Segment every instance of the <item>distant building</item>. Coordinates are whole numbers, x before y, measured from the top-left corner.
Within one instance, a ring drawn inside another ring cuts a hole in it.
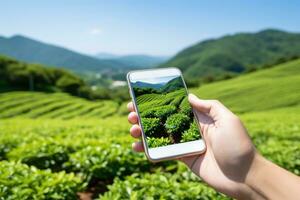
[[[127,83],[124,81],[113,81],[112,85],[110,86],[113,87],[118,87],[125,86]]]

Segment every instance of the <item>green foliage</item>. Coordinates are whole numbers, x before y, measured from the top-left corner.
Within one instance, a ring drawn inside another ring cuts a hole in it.
[[[60,69],[52,68],[48,68],[42,65],[34,64],[29,64],[12,59],[4,56],[0,56],[1,76],[5,77],[6,82],[15,87],[25,90],[29,90],[48,91],[55,90],[55,89],[68,92],[75,95],[78,95],[78,91],[81,86],[84,86],[84,82],[78,77],[70,72]]]
[[[180,112],[187,115],[191,115],[192,113],[192,108],[188,100],[188,97],[185,97],[182,101],[180,105],[179,106]]]
[[[91,102],[81,98],[73,97],[69,95],[61,93],[49,94],[45,93],[33,92],[11,92],[3,94],[0,98],[0,118],[5,118],[17,116],[21,115],[32,118],[42,117],[47,118],[51,118],[70,119],[78,117],[85,118],[96,118],[107,117],[115,114],[119,107],[118,103],[111,101],[105,101]]]
[[[137,97],[138,107],[139,112],[141,113],[142,123],[146,121],[146,127],[147,131],[145,131],[146,136],[149,138],[148,145],[150,148],[156,147],[160,144],[164,146],[170,144],[180,142],[182,133],[189,127],[189,121],[192,117],[191,107],[187,101],[182,107],[181,105],[184,100],[186,95],[186,91],[183,87],[181,80],[181,76],[173,79],[160,90],[173,91],[161,94],[144,94]],[[183,123],[180,123],[181,118],[176,121],[172,116],[179,112],[185,114],[186,111],[186,115],[183,119]],[[181,128],[174,128],[174,130],[170,127],[179,121],[177,125]],[[187,117],[188,122],[184,121]],[[150,127],[153,129],[153,131],[150,131]],[[184,109],[179,108],[183,107]]]
[[[0,56],[0,73],[1,77],[4,77],[0,86],[5,88],[0,88],[2,90],[16,90],[35,91],[58,92],[56,91],[66,92],[75,96],[79,96],[90,100],[101,99],[113,99],[120,102],[124,101],[129,99],[128,90],[124,87],[115,88],[111,90],[104,88],[98,88],[94,90],[88,85],[78,76],[68,71],[61,69],[56,68],[52,68],[37,64],[30,64],[18,61],[4,56]]]
[[[64,162],[68,161],[69,157],[70,150],[69,150],[64,146],[52,140],[46,141],[48,140],[45,140],[41,141],[33,141],[30,143],[22,145],[9,152],[7,156],[8,159],[13,160],[19,161],[28,165],[32,165],[40,169],[50,169],[54,171],[58,171],[62,170],[62,166]]]
[[[210,199],[229,199],[224,196],[218,193],[203,183],[190,181],[184,179],[178,174],[173,175],[166,173],[158,172],[154,174],[134,174],[128,177],[123,181],[119,179],[115,180],[113,185],[109,186],[109,190],[110,191],[99,197],[99,199],[104,200],[117,199],[115,200],[124,199],[130,199],[134,200],[141,199],[167,199],[165,200],[174,199],[197,199],[201,200]]]
[[[165,127],[167,131],[175,142],[177,143],[180,142],[182,135],[182,134],[187,127],[188,127],[190,122],[190,118],[187,116],[183,114],[179,113],[171,115],[166,121],[165,126]]]
[[[116,144],[108,144],[106,147],[105,145],[99,146],[89,146],[73,154],[71,154],[70,159],[65,165],[65,166],[68,171],[79,172],[83,173],[89,179],[111,180],[115,177],[121,177],[135,172],[150,171],[151,164],[146,160],[144,155],[134,153],[130,148]]]
[[[152,195],[166,197],[172,195],[184,195],[185,198],[194,198],[196,194],[191,192],[187,193],[184,185],[187,183],[190,188],[200,188],[207,187],[196,179],[186,177],[186,168],[177,172],[176,168],[172,164],[173,174],[165,177],[171,181],[166,184],[158,178],[159,175],[165,176],[161,171],[151,179],[145,176],[142,172],[151,171],[157,167],[162,167],[162,165],[152,165],[145,159],[143,154],[137,154],[132,152],[130,144],[132,140],[128,135],[129,126],[126,117],[121,117],[113,116],[112,118],[104,119],[77,119],[61,121],[61,120],[15,118],[1,120],[0,129],[0,144],[4,144],[8,155],[14,155],[14,160],[19,160],[17,152],[24,152],[27,145],[29,148],[34,141],[49,141],[49,138],[53,138],[56,143],[54,147],[62,146],[66,149],[71,150],[68,154],[70,159],[63,164],[65,171],[81,174],[85,179],[85,184],[89,183],[89,187],[94,187],[95,182],[106,179],[112,180],[118,176],[120,180],[116,179],[104,197],[116,197],[120,195],[126,199],[124,185],[128,179],[122,181],[125,175],[137,172],[139,175],[135,178],[136,184],[127,183],[126,187],[130,189],[132,194],[139,193],[140,189],[147,187],[142,184],[154,184],[145,195],[151,197]],[[299,175],[299,161],[298,148],[300,139],[299,134],[300,128],[298,124],[299,119],[300,107],[294,107],[275,110],[267,112],[255,112],[241,115],[252,138],[261,153],[269,159],[282,166]],[[34,150],[34,144],[28,152],[32,155],[40,153],[39,148],[44,145],[36,145],[37,150]],[[58,178],[52,178],[51,174],[40,178],[44,183],[51,179],[55,180]],[[207,194],[204,189],[198,194],[197,198],[204,198]],[[220,198],[220,194],[213,192],[211,199]],[[20,188],[19,193],[26,192],[26,186],[23,192]],[[47,189],[41,187],[41,191],[45,192]],[[163,169],[163,171],[167,170],[170,165]],[[33,180],[38,179],[32,174]],[[5,159],[12,159],[9,156]],[[177,177],[175,181],[172,177]],[[158,191],[154,195],[153,191]],[[79,191],[82,189],[73,189]],[[22,94],[26,97],[26,93]],[[20,183],[24,183],[23,179]],[[47,194],[46,197],[51,198]]]
[[[145,94],[141,96],[139,96],[136,98],[137,102],[139,105],[143,103],[145,103],[151,101],[158,100],[163,97],[163,95],[151,93],[152,94]]]
[[[211,40],[207,40],[185,49],[180,52],[175,56],[160,66],[174,66],[180,68],[184,73],[186,79],[202,77],[204,78],[211,77],[213,79],[217,79],[225,73],[239,74],[251,68],[259,68],[270,63],[276,64],[273,61],[286,57],[300,56],[300,34],[290,33],[278,30],[264,30],[257,33],[240,33]]]
[[[148,109],[149,110],[143,110],[145,111],[141,112],[141,117],[148,118],[158,118],[163,121],[165,121],[167,118],[168,117],[176,112],[176,107],[171,105],[166,105],[164,106],[160,106]]]
[[[134,93],[137,97],[142,95],[145,94],[152,94],[159,93],[158,91],[152,88],[145,88],[133,87]]]
[[[182,133],[182,138],[180,142],[187,142],[196,140],[200,139],[201,136],[200,135],[199,129],[196,123],[197,122],[193,122],[190,124],[190,128],[188,130],[184,131],[183,135]]]
[[[144,133],[149,137],[153,137],[160,136],[164,129],[163,125],[161,124],[159,119],[157,118],[142,118],[142,122]]]
[[[71,76],[62,76],[64,77],[60,77],[56,82],[56,86],[61,89],[62,89],[62,91],[75,95],[78,95],[79,91],[79,89],[83,84],[82,80],[78,79],[80,78],[77,79]]]
[[[269,158],[274,162],[286,169],[298,175],[300,175],[300,147],[299,142],[292,141],[288,140],[284,140],[269,139],[266,143],[258,147],[259,151],[265,156]]]
[[[77,199],[77,192],[84,189],[85,185],[79,177],[77,177],[72,173],[68,174],[64,172],[53,173],[49,170],[39,170],[34,167],[30,167],[26,165],[14,162],[1,161],[0,164],[0,199],[6,200],[21,199],[49,199],[59,199],[63,200],[68,199]]]
[[[164,146],[171,144],[171,142],[169,138],[163,137],[159,138],[155,137],[157,138],[151,137],[147,137],[147,143],[149,147],[153,148],[157,147]]]
[[[175,108],[179,107],[179,106],[184,98],[184,96],[179,96],[175,97],[175,99],[169,104],[171,105],[177,107]]]

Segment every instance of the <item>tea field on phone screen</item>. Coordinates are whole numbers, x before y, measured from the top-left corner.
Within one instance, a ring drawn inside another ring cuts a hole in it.
[[[155,164],[148,162],[143,154],[136,153],[131,150],[131,144],[134,140],[129,135],[129,124],[123,110],[126,103],[120,105],[113,101],[106,101],[92,102],[62,93],[48,94],[44,93],[16,92],[0,93],[0,199],[73,199],[91,196],[96,199],[229,199],[212,189],[195,176],[182,164],[176,161],[163,162]],[[227,106],[238,114],[245,124],[254,143],[259,151],[270,160],[296,174],[300,175],[300,83],[300,59],[274,68],[259,71],[230,80],[215,83],[190,90],[202,98],[218,98]],[[149,95],[147,99],[156,99],[155,95]],[[147,101],[140,98],[139,101]]]
[[[175,75],[171,76],[167,75],[162,77],[153,77],[149,80],[145,79],[133,81],[131,83],[136,100],[137,107],[141,118],[141,122],[146,138],[148,147],[151,148],[192,141],[200,139],[201,136],[196,123],[191,107],[188,102],[187,95],[184,83],[180,75]]]

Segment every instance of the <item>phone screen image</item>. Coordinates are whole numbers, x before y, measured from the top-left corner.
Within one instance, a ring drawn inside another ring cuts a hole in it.
[[[139,113],[142,126],[145,136],[148,148],[152,148],[193,141],[201,139],[201,136],[197,125],[194,116],[192,109],[188,101],[187,91],[181,75],[173,75],[171,76],[166,76],[152,77],[140,79],[135,79],[130,81],[131,86],[134,94],[137,108]]]

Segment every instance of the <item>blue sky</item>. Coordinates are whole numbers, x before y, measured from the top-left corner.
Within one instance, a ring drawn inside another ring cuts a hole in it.
[[[185,47],[206,39],[219,37],[225,34],[232,34],[238,32],[253,32],[267,28],[277,28],[300,33],[300,1],[253,0],[249,1],[227,1],[159,0],[142,1],[138,0],[84,0],[53,0],[49,1],[33,0],[20,1],[14,0],[2,0],[0,4],[1,9],[0,16],[0,35],[9,36],[16,34],[22,34],[46,42],[56,44],[87,54],[94,54],[98,52],[105,52],[117,54],[137,54],[164,55],[172,55]]]

